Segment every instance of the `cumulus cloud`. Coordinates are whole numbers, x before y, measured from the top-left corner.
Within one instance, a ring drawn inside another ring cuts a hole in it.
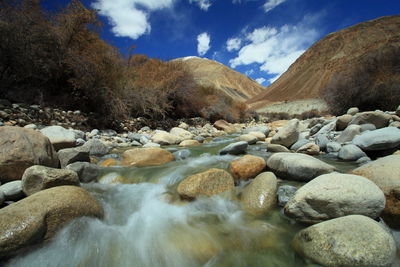
[[[166,8],[172,7],[175,0],[96,0],[92,5],[95,9],[99,10],[99,14],[107,17],[112,27],[112,31],[116,36],[123,37],[128,37],[132,39],[137,39],[142,35],[150,32],[151,26],[148,20],[149,18],[150,12]]]
[[[259,78],[255,79],[256,82],[260,84],[262,84],[267,80],[265,79],[261,77],[262,78]]]
[[[270,11],[279,5],[285,2],[287,0],[267,0],[264,4],[263,6],[264,10],[266,13]]]
[[[210,0],[190,0],[190,3],[197,3],[197,4],[200,8],[201,9],[205,11],[207,11],[210,6],[212,5]]]
[[[308,17],[297,25],[285,25],[279,28],[263,27],[255,29],[251,32],[246,34],[246,43],[239,51],[236,57],[229,61],[231,67],[234,68],[241,65],[249,65],[255,63],[259,64],[261,70],[275,77],[269,81],[277,79],[282,73],[286,71],[291,64],[319,37],[319,32],[312,27],[316,18]]]
[[[210,35],[207,33],[206,32],[199,34],[197,37],[198,44],[197,47],[197,51],[200,56],[201,56],[205,55],[210,48]]]
[[[229,52],[236,50],[239,50],[240,49],[242,40],[239,38],[232,38],[228,39],[226,43],[226,47]]]

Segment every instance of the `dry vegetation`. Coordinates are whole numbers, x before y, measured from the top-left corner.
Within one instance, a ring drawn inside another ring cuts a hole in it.
[[[362,110],[373,110],[377,109],[386,110],[394,110],[400,104],[400,47],[396,46],[388,46],[383,49],[371,52],[363,56],[360,62],[354,62],[353,66],[349,66],[349,69],[336,73],[322,92],[322,97],[327,103],[332,113],[337,114],[343,114],[349,108],[354,106],[358,107]]]
[[[36,103],[70,109],[78,109],[88,112],[94,112],[101,120],[96,120],[107,126],[117,126],[118,122],[131,116],[142,116],[152,119],[176,118],[194,116],[201,116],[210,120],[225,119],[231,121],[240,120],[245,114],[245,105],[234,101],[228,96],[212,88],[199,88],[188,71],[178,62],[165,62],[142,55],[123,57],[116,48],[109,45],[100,38],[98,32],[102,28],[95,11],[87,9],[78,1],[74,0],[64,9],[54,14],[43,10],[39,0],[0,0],[0,98],[5,98],[17,102]]]

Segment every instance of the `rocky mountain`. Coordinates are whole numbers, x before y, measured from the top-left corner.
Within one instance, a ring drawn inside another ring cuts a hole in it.
[[[370,66],[374,66],[378,71],[373,71],[374,75],[369,75],[361,79],[370,79],[365,84],[377,83],[392,73],[396,73],[393,69],[393,60],[400,51],[400,15],[384,17],[361,23],[345,29],[329,34],[317,42],[292,64],[288,70],[276,81],[265,90],[247,102],[252,107],[258,110],[273,102],[284,101],[291,101],[305,99],[319,98],[323,90],[328,86],[332,86],[332,77],[339,73],[345,78],[347,74],[355,76],[355,70],[367,70]],[[356,77],[352,77],[353,81],[358,82]]]
[[[265,87],[248,77],[218,62],[204,58],[194,57],[187,57],[175,59],[183,62],[193,75],[196,82],[203,86],[210,86],[223,91],[235,101],[243,102],[265,91]]]

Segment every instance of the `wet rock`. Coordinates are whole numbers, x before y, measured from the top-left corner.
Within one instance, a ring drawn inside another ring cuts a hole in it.
[[[255,215],[264,214],[274,207],[276,203],[277,181],[276,176],[271,172],[265,172],[260,174],[248,185],[244,188],[242,195],[242,205],[245,210],[250,213]]]
[[[244,154],[248,146],[248,143],[245,141],[242,141],[238,142],[232,143],[228,145],[221,150],[219,152],[220,155],[224,155],[228,154],[235,155]]]
[[[266,135],[262,132],[252,131],[247,134],[252,135],[256,137],[258,141],[264,141],[266,137]]]
[[[244,156],[231,162],[229,166],[230,171],[234,178],[237,179],[243,180],[247,180],[254,177],[260,173],[265,169],[266,165],[266,163],[264,159],[260,157],[251,155],[246,155]]]
[[[392,127],[388,127],[386,128],[379,129],[372,131],[368,131],[363,133],[355,138],[352,143],[358,146],[365,151],[373,151],[393,149],[400,146],[400,129]]]
[[[59,163],[57,155],[52,146],[48,138],[36,131],[30,129],[26,129],[18,127],[12,127],[4,126],[0,128],[0,182],[12,181],[21,179],[22,176],[26,168],[35,165],[42,165],[52,167],[58,167]]]
[[[355,162],[359,165],[363,165],[370,162],[371,160],[368,156],[365,156],[360,158]]]
[[[363,124],[367,124],[369,123],[375,125],[376,129],[387,127],[391,118],[390,115],[386,114],[382,112],[375,111],[371,111],[369,112],[365,112],[355,115],[350,124],[355,124],[359,125]]]
[[[157,130],[155,134],[152,137],[152,141],[161,145],[171,145],[179,143],[179,138],[176,136],[164,131],[161,131]]]
[[[267,144],[267,151],[270,152],[275,152],[273,153],[280,152],[290,152],[290,150],[284,146],[277,144]]]
[[[347,114],[337,117],[336,124],[336,129],[339,131],[341,131],[345,129],[351,121],[353,117],[352,115]]]
[[[136,148],[125,151],[122,155],[123,160],[122,164],[126,166],[144,167],[147,166],[156,166],[165,164],[174,160],[175,158],[172,153],[166,150],[159,148]]]
[[[295,195],[287,204],[284,210],[285,214],[299,222],[312,224],[338,217],[354,214],[364,215],[376,219],[385,207],[385,198],[381,189],[368,179],[360,176],[347,174],[333,173],[319,176],[298,189]]]
[[[326,148],[326,146],[330,141],[327,136],[326,134],[317,134],[315,137],[315,144],[319,146],[321,150],[325,150]]]
[[[2,192],[4,196],[4,200],[7,201],[17,201],[21,199],[25,196],[22,189],[22,185],[20,180],[16,181],[14,181],[3,184],[0,187],[0,192]]]
[[[185,140],[183,141],[178,145],[182,147],[198,146],[201,144],[196,140]]]
[[[214,168],[204,172],[195,174],[188,177],[178,184],[177,191],[180,196],[185,199],[192,199],[197,197],[201,195],[210,196],[221,193],[225,191],[232,190],[234,189],[234,180],[232,176],[227,172],[221,169]]]
[[[377,185],[384,193],[387,201],[386,204],[385,209],[382,214],[382,216],[387,224],[393,228],[400,229],[400,198],[396,197],[395,190],[400,187],[400,167],[400,155],[390,155],[368,163],[361,166],[352,171],[353,174],[360,175],[365,177],[369,179]]]
[[[367,217],[359,215],[350,215],[320,223],[307,228],[301,231],[294,237],[293,244],[296,251],[300,254],[323,266],[353,266],[357,267],[366,266],[390,266],[394,260],[396,251],[395,242],[391,234],[384,229],[379,223]]]
[[[233,133],[237,132],[237,129],[233,125],[228,122],[224,120],[217,120],[213,125],[216,129],[224,131],[228,133]]]
[[[317,133],[317,135],[326,135],[332,131],[334,131],[336,128],[336,120],[332,121],[323,126]]]
[[[300,123],[298,119],[294,119],[290,121],[289,122],[286,126],[279,130],[279,132],[272,137],[271,143],[274,144],[279,144],[288,147],[292,146],[295,142],[297,142],[299,137],[300,131]]]
[[[338,155],[338,158],[347,161],[355,161],[363,157],[364,157],[368,156],[357,146],[350,144],[348,145],[346,145],[341,148]]]
[[[268,168],[270,169],[280,178],[299,181],[309,181],[320,175],[333,172],[336,168],[311,156],[305,154],[295,153],[275,153],[268,159],[267,164]]]
[[[246,134],[239,136],[238,140],[240,141],[244,141],[248,143],[250,145],[255,144],[258,140],[259,139],[255,136],[250,134]]]
[[[186,149],[181,149],[183,150],[179,150],[175,152],[173,152],[173,154],[177,161],[182,160],[184,160],[190,157],[191,155],[191,154],[190,150]]]
[[[203,143],[205,140],[205,138],[201,136],[197,136],[193,138],[195,139],[194,140],[198,141],[199,143]]]
[[[184,129],[176,127],[175,127],[170,130],[170,134],[171,134],[177,137],[177,143],[179,143],[185,140],[188,140],[193,139],[194,135],[190,132]]]
[[[302,146],[308,143],[310,143],[310,140],[306,139],[300,139],[290,147],[290,149],[295,151],[297,150]]]
[[[326,146],[326,150],[328,153],[332,153],[339,152],[341,148],[342,147],[340,143],[336,142],[328,142]]]
[[[62,149],[57,152],[60,163],[61,168],[65,168],[68,165],[75,162],[90,162],[89,152],[88,151],[86,147],[77,147],[75,148],[70,148]]]
[[[341,134],[337,140],[337,142],[342,143],[344,143],[352,141],[355,137],[356,136],[361,134],[361,126],[357,125],[349,125]]]
[[[318,155],[320,152],[320,147],[314,143],[309,143],[300,147],[296,152],[298,153],[302,153],[310,155]]]
[[[0,249],[0,258],[12,256],[20,250],[49,239],[62,227],[68,222],[78,217],[87,216],[101,218],[103,215],[103,210],[101,206],[90,194],[80,187],[72,186],[60,186],[41,191],[4,208],[0,209]]]
[[[72,185],[79,186],[79,179],[77,174],[75,171],[62,169],[58,169],[46,167],[44,166],[36,165],[30,167],[26,169],[22,178],[22,189],[24,193],[28,196],[43,190],[53,187],[65,185]]]
[[[155,148],[160,147],[161,147],[161,145],[156,143],[150,142],[148,143],[147,143],[141,147],[146,148],[152,148],[157,147]]]
[[[70,130],[68,130],[60,126],[49,126],[40,130],[41,133],[47,137],[48,137],[51,143],[54,147],[56,151],[60,150],[61,149],[75,147],[76,141],[76,135],[74,131]]]
[[[288,185],[279,186],[279,187],[277,191],[278,199],[278,205],[282,207],[284,207],[287,203],[295,194],[297,190],[297,188],[293,186],[289,185]]]
[[[88,183],[92,181],[95,181],[98,176],[100,172],[100,167],[94,164],[87,162],[75,162],[66,166],[66,170],[71,170],[77,173],[80,182],[84,183]],[[110,166],[116,165],[119,163],[114,159],[107,159],[110,160],[107,164]],[[112,165],[110,161],[114,161]]]
[[[103,156],[109,153],[110,150],[111,149],[107,146],[101,141],[97,139],[92,139],[88,141],[82,146],[87,150],[88,150],[90,156]]]

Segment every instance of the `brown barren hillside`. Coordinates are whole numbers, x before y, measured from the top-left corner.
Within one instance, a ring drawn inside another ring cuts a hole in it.
[[[265,87],[259,84],[255,81],[244,75],[218,62],[204,58],[194,57],[177,58],[173,61],[182,61],[194,77],[195,81],[202,86],[207,87],[209,86],[221,90],[235,101],[243,102],[265,91]]]
[[[333,76],[338,73],[344,73],[359,69],[366,68],[369,63],[384,68],[387,60],[396,55],[393,51],[399,51],[400,45],[400,15],[384,17],[361,23],[345,29],[329,34],[309,48],[302,56],[297,59],[283,75],[263,92],[246,102],[251,105],[254,109],[259,109],[270,103],[280,101],[287,101],[315,98],[319,98],[322,91],[329,85]],[[371,62],[366,60],[377,54],[384,56],[377,57]]]

